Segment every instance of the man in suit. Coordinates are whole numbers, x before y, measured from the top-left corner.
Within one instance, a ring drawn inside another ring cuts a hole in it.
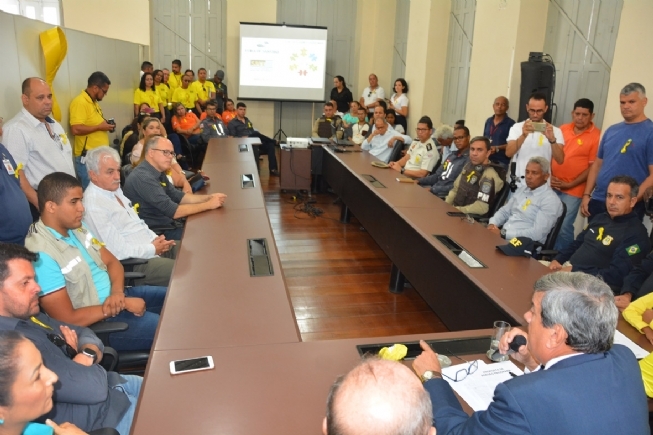
[[[442,377],[437,355],[422,341],[423,352],[413,363],[414,370],[422,379],[432,401],[434,422],[438,435],[503,434],[558,434],[649,434],[647,403],[640,372],[635,358],[631,351],[620,345],[612,345],[618,317],[613,295],[609,286],[596,277],[580,272],[557,272],[544,276],[535,283],[531,308],[524,316],[528,324],[528,334],[516,328],[503,336],[500,342],[500,353],[507,353],[509,345],[517,334],[527,338],[527,345],[522,346],[511,356],[525,365],[525,374],[498,385],[492,401],[486,411],[475,412],[470,418],[462,409],[450,386]]]

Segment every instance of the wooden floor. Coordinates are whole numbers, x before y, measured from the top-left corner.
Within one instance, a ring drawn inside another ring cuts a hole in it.
[[[448,331],[415,290],[408,287],[402,295],[391,294],[388,290],[391,263],[371,237],[363,230],[354,218],[350,224],[345,225],[338,222],[340,206],[332,204],[336,197],[331,194],[320,194],[311,196],[317,202],[312,205],[325,211],[320,217],[311,217],[294,209],[299,203],[292,200],[293,193],[281,193],[279,187],[279,177],[268,177],[267,162],[267,158],[261,164],[261,179],[268,212],[286,281],[303,341],[380,336]]]

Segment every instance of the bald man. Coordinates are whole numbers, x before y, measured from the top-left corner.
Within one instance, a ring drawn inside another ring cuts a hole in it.
[[[358,435],[362,434],[391,435],[399,434],[410,435],[435,435],[435,429],[432,425],[432,415],[431,402],[420,381],[412,371],[401,363],[371,358],[363,361],[344,376],[337,379],[330,391],[327,403],[327,414],[323,421],[323,435]]]
[[[491,162],[502,166],[507,169],[511,159],[506,156],[505,151],[507,144],[507,139],[510,129],[516,122],[506,114],[509,108],[509,100],[503,96],[499,96],[494,100],[493,107],[494,115],[487,119],[484,128],[484,136],[490,139],[493,153],[490,157]]]

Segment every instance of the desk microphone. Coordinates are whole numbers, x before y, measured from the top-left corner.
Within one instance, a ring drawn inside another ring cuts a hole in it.
[[[511,343],[509,345],[509,349],[506,355],[509,355],[518,351],[520,347],[527,344],[527,342],[526,338],[522,335],[516,335],[513,339]],[[501,353],[498,349],[492,355],[492,359],[496,357]]]

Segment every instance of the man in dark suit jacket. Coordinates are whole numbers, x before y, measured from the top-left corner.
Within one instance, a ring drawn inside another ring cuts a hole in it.
[[[526,336],[528,343],[511,356],[525,365],[526,374],[501,384],[495,389],[493,401],[486,411],[476,412],[470,417],[463,411],[450,386],[441,376],[441,371],[437,356],[425,342],[421,342],[424,352],[413,362],[413,367],[422,380],[429,379],[423,384],[432,399],[434,422],[438,435],[454,434],[459,435],[485,434],[489,435],[536,434],[574,435],[579,434],[649,434],[647,403],[640,372],[635,358],[631,351],[620,345],[612,345],[618,314],[611,289],[600,279],[581,272],[557,272],[545,276],[536,283],[531,308],[524,316],[528,324],[528,334],[516,328],[504,335],[500,342],[500,352],[505,353],[516,334]]]

